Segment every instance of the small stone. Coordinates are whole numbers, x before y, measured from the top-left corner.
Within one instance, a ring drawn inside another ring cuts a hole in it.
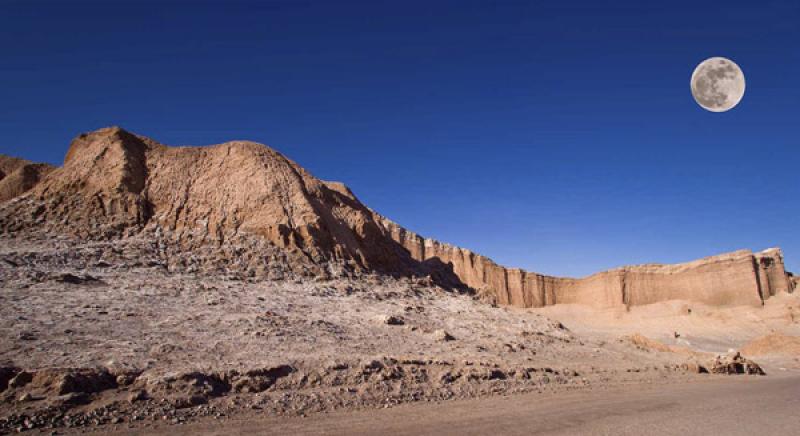
[[[382,315],[378,317],[379,322],[380,322],[387,325],[401,325],[405,324],[405,322],[403,318],[399,316],[389,315]]]
[[[26,341],[34,341],[37,339],[36,335],[30,332],[26,331],[22,331],[18,333],[18,339]]]
[[[146,392],[143,390],[139,390],[132,392],[128,397],[128,401],[131,403],[135,403],[135,402],[144,400],[148,397],[147,396]]]
[[[435,340],[442,341],[452,341],[456,339],[455,337],[450,334],[446,331],[441,329],[433,332],[433,336]]]

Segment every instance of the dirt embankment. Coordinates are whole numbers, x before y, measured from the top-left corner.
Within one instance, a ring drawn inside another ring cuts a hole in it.
[[[773,333],[768,335],[757,338],[744,345],[741,349],[742,353],[754,356],[771,356],[780,355],[785,356],[800,357],[800,337],[788,335],[780,333]]]

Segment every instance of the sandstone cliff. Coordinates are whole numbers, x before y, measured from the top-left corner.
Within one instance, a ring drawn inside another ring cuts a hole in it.
[[[793,292],[794,284],[789,274],[785,271],[782,252],[775,248],[756,253],[746,250],[710,257],[687,263],[672,265],[653,264],[623,267],[599,273],[580,279],[548,276],[515,268],[506,268],[498,265],[490,259],[465,249],[422,237],[405,229],[386,218],[375,214],[394,240],[407,249],[413,258],[422,260],[434,257],[451,266],[455,274],[467,285],[494,299],[497,303],[525,307],[541,307],[556,304],[582,304],[602,308],[642,305],[668,300],[680,300],[696,301],[716,306],[761,305],[764,300],[781,292]]]
[[[62,167],[55,170],[26,194],[4,204],[0,210],[0,232],[41,234],[46,232],[101,239],[129,236],[149,232],[161,249],[188,252],[216,246],[215,262],[235,264],[246,269],[249,275],[266,275],[271,266],[285,267],[294,272],[317,275],[362,269],[390,273],[411,274],[421,267],[396,242],[384,236],[383,229],[373,220],[371,211],[365,207],[343,186],[325,183],[313,177],[296,164],[270,148],[251,142],[237,141],[206,147],[170,147],[115,127],[81,135],[72,141]]]
[[[583,304],[602,308],[642,305],[667,300],[680,299],[716,305],[758,305],[778,292],[792,292],[796,282],[785,272],[781,251],[775,248],[758,253],[741,251],[677,265],[646,265],[622,267],[580,279],[553,277],[498,265],[484,256],[414,234],[367,208],[341,183],[321,181],[276,151],[254,142],[237,141],[206,147],[170,147],[115,127],[80,135],[71,144],[62,167],[54,170],[39,166],[32,183],[14,182],[0,201],[0,234],[66,234],[84,238],[105,239],[138,235],[151,242],[172,265],[211,265],[211,271],[239,271],[248,276],[281,278],[285,272],[322,276],[374,271],[386,274],[429,276],[442,286],[472,288],[498,303],[524,307],[541,307],[556,304]],[[1,174],[16,174],[31,163],[7,158],[0,161]],[[0,183],[15,179],[7,175]]]
[[[0,203],[18,196],[29,190],[39,183],[43,177],[55,168],[49,164],[36,163],[0,154]]]

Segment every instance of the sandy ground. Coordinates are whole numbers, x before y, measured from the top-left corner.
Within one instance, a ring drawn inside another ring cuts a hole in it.
[[[710,307],[702,304],[684,301],[672,301],[620,310],[596,310],[576,305],[559,305],[535,310],[535,313],[559,320],[575,334],[581,337],[598,339],[639,333],[662,343],[710,353],[724,353],[731,349],[739,349],[751,341],[772,334],[787,335],[794,337],[800,336],[800,293],[789,294],[783,293],[766,300],[764,307],[741,306],[735,307]],[[769,356],[780,360],[784,365],[800,366],[800,354],[787,356]]]
[[[465,399],[487,399],[478,407],[491,409],[496,396],[517,394],[539,405],[550,404],[554,395],[623,389],[620,400],[641,386],[715,380],[723,376],[698,374],[687,364],[697,356],[652,350],[632,343],[623,337],[636,332],[701,351],[724,351],[770,331],[797,333],[795,296],[770,299],[770,307],[715,310],[693,306],[690,314],[681,302],[627,312],[591,314],[584,308],[566,306],[539,310],[492,307],[469,295],[453,293],[418,280],[370,276],[328,281],[249,281],[170,270],[152,253],[118,243],[31,242],[6,238],[0,241],[0,375],[0,431],[95,428],[102,432],[128,430],[147,433],[165,425],[180,428],[193,422],[233,422],[241,417],[258,420],[344,411],[373,411],[408,404],[454,403],[454,414]],[[797,357],[765,360],[776,371],[791,373],[798,366]],[[314,421],[288,421],[281,425],[302,427]],[[237,420],[233,428],[245,432],[244,424]],[[349,417],[338,422],[347,429]]]

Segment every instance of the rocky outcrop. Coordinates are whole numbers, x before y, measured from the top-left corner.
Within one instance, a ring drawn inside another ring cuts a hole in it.
[[[53,166],[41,163],[35,163],[25,160],[3,155],[0,155],[0,203],[16,197],[24,193],[32,188],[42,180],[44,176],[56,168]]]
[[[581,304],[601,308],[644,305],[669,300],[681,300],[694,301],[716,306],[761,305],[763,301],[781,292],[793,292],[794,282],[785,270],[782,252],[776,248],[756,253],[744,250],[676,265],[662,265],[656,264],[629,266],[599,273],[581,279],[554,277],[512,268],[501,267],[485,257],[464,249],[422,237],[401,227],[384,217],[377,217],[392,238],[406,248],[414,259],[423,260],[434,258],[452,266],[453,273],[470,287],[478,290],[498,303],[523,307],[541,307],[556,304]]]
[[[275,265],[295,273],[316,276],[344,275],[361,271],[397,275],[428,276],[441,286],[472,288],[496,303],[524,307],[541,307],[556,304],[583,304],[601,308],[635,306],[676,299],[695,301],[718,306],[759,304],[780,292],[791,292],[796,282],[785,272],[781,250],[772,249],[757,253],[741,251],[677,265],[646,265],[623,267],[579,279],[555,277],[502,266],[468,250],[425,238],[405,229],[366,207],[342,183],[321,181],[278,152],[260,144],[240,140],[206,147],[169,147],[114,126],[78,136],[72,141],[62,167],[54,169],[11,158],[0,159],[0,233],[45,235],[52,233],[92,239],[106,239],[142,235],[172,264],[195,264],[198,258],[209,258],[219,271],[242,270],[249,277],[284,278],[283,272],[275,273]]]
[[[795,275],[792,273],[787,273],[789,278],[789,284],[790,288],[795,289],[796,289],[800,288],[800,276]]]
[[[717,374],[736,375],[740,374],[751,375],[766,375],[763,369],[756,363],[742,356],[739,352],[734,351],[724,355],[718,355],[708,364],[708,371],[713,374]]]
[[[0,154],[0,180],[6,177],[6,176],[20,167],[31,162],[26,160],[10,156]]]
[[[25,195],[3,205],[0,211],[0,233],[19,233],[28,231],[65,233],[83,238],[105,239],[149,232],[165,247],[179,247],[185,252],[201,246],[229,247],[228,241],[245,239],[253,243],[240,245],[254,257],[253,263],[270,264],[270,246],[295,270],[305,269],[311,274],[326,274],[328,269],[359,269],[392,273],[412,274],[417,265],[399,245],[385,236],[382,228],[373,220],[371,211],[364,206],[342,185],[322,182],[276,151],[257,143],[237,141],[206,147],[170,147],[114,127],[81,135],[72,141],[63,166],[55,170]],[[234,249],[221,256],[229,260],[238,255]]]

